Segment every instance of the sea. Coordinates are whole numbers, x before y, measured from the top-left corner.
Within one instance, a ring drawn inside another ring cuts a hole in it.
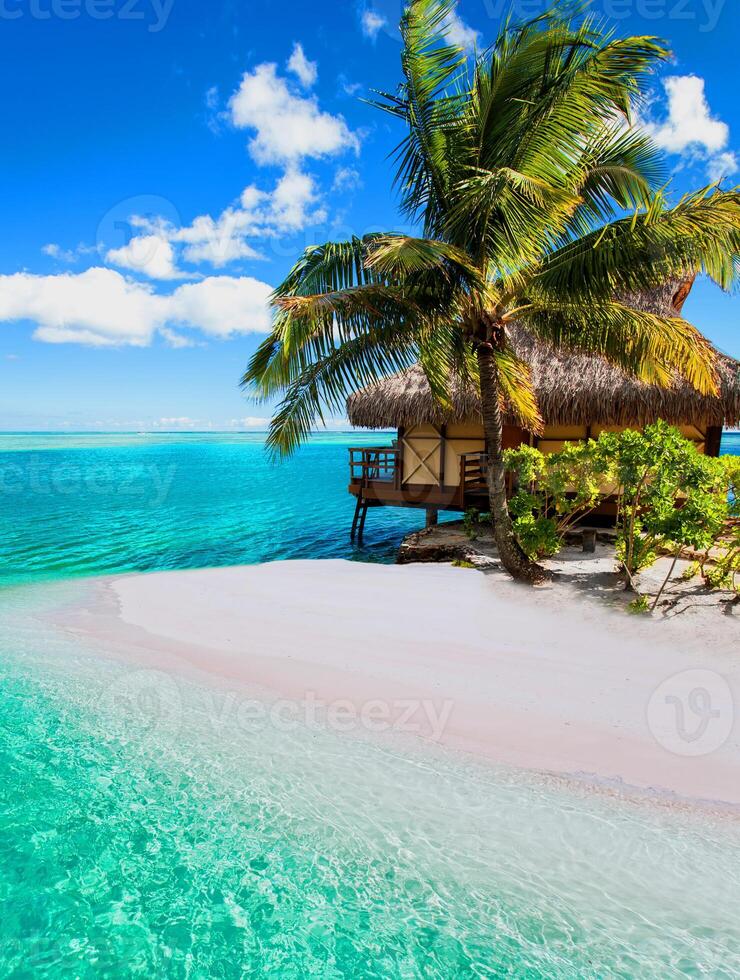
[[[306,558],[391,562],[403,534],[421,524],[422,512],[380,508],[369,512],[363,546],[349,542],[354,501],[347,492],[349,446],[390,443],[391,434],[332,433],[316,436],[288,463],[271,463],[261,435],[103,435],[5,434],[0,443],[0,978],[328,978],[422,980],[428,978],[730,978],[740,976],[740,828],[734,818],[624,794],[617,785],[598,787],[485,765],[465,755],[411,743],[349,737],[321,728],[244,727],[227,711],[215,712],[198,683],[180,680],[171,712],[137,714],[136,677],[113,657],[82,649],[74,632],[53,627],[49,611],[75,598],[90,576]],[[740,434],[726,435],[723,450],[740,454]]]

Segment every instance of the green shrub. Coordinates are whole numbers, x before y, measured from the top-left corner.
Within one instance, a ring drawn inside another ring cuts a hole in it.
[[[509,506],[519,544],[532,559],[552,556],[560,550],[566,533],[599,505],[606,493],[617,494],[617,559],[631,589],[636,575],[664,552],[674,555],[669,576],[685,549],[707,552],[722,539],[723,558],[712,564],[702,563],[700,569],[709,586],[737,589],[740,576],[740,524],[727,525],[730,518],[740,518],[740,457],[706,457],[674,427],[660,420],[640,432],[631,430],[601,434],[597,440],[565,445],[561,451],[547,456],[529,445],[505,451],[505,465],[515,484]]]
[[[677,560],[684,548],[702,549],[710,547],[724,526],[728,512],[728,480],[726,464],[721,460],[705,456],[675,428],[659,420],[640,432],[629,430],[619,433],[603,433],[596,444],[618,487],[617,556],[630,585],[638,572],[652,564],[661,551],[670,550]]]
[[[478,537],[479,514],[477,508],[471,507],[466,510],[463,519],[463,529],[466,536],[469,540],[474,540]]]
[[[560,550],[566,533],[598,505],[603,498],[603,484],[608,476],[606,459],[593,440],[583,443],[567,443],[560,452],[546,455],[534,447],[523,446],[505,451],[505,465],[515,482],[516,488],[509,505],[517,538],[524,551],[532,558],[542,558],[552,556]]]

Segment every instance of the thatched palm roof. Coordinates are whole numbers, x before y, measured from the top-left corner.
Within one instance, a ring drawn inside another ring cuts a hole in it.
[[[521,325],[512,325],[512,343],[519,357],[530,365],[535,390],[543,418],[549,425],[644,425],[659,418],[675,424],[736,425],[740,420],[740,362],[718,352],[718,367],[721,383],[720,397],[702,397],[686,382],[679,381],[670,390],[642,383],[600,357],[559,351],[536,339]],[[480,399],[474,388],[457,387],[452,394],[453,412],[445,411],[433,397],[425,374],[418,364],[407,370],[352,395],[347,402],[348,418],[353,425],[370,428],[405,427],[423,423],[439,425],[456,421],[481,421]],[[628,298],[629,305],[661,314],[675,315],[680,312],[692,283],[671,283],[660,289]]]

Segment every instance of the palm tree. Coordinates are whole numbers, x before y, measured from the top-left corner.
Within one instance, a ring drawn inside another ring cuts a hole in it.
[[[590,19],[548,14],[519,26],[506,22],[492,46],[469,63],[462,51],[445,40],[445,26],[453,0],[412,0],[401,21],[403,82],[394,94],[378,93],[376,104],[405,124],[406,134],[395,153],[402,214],[419,228],[419,235],[375,234],[308,248],[275,293],[273,330],[253,355],[242,382],[258,398],[282,397],[271,423],[268,445],[278,455],[292,452],[326,411],[342,410],[347,394],[420,360],[437,400],[448,405],[453,381],[479,384],[487,449],[487,474],[495,537],[502,564],[516,577],[537,582],[543,570],[527,558],[515,540],[506,500],[502,446],[503,417],[508,412],[531,432],[543,427],[526,365],[517,358],[509,341],[508,324],[516,319],[549,344],[601,355],[644,380],[668,386],[679,375],[704,394],[717,391],[712,349],[690,323],[630,308],[628,294],[664,283],[668,278],[704,272],[725,289],[735,281],[740,240],[740,193],[711,185],[669,207],[660,156],[646,133],[632,125],[632,113],[651,71],[667,52],[653,37],[616,38]]]

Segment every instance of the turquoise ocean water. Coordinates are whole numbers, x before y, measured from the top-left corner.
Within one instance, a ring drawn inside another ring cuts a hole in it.
[[[404,532],[424,524],[423,512],[379,507],[368,514],[363,548],[353,548],[348,540],[355,500],[347,493],[349,445],[390,445],[392,434],[318,434],[287,463],[273,464],[264,453],[264,435],[0,435],[0,505],[5,513],[0,541],[0,583],[86,575],[252,563],[276,559],[343,557],[379,561],[392,561]]]
[[[256,437],[0,437],[3,522],[0,624],[0,977],[41,977],[601,978],[740,977],[740,832],[733,821],[595,793],[533,776],[491,769],[467,758],[390,739],[340,736],[320,726],[279,729],[236,711],[225,694],[150,670],[133,670],[49,626],[45,612],[87,587],[75,577],[121,570],[190,567],[287,557],[390,558],[403,531],[419,523],[419,515],[379,511],[369,514],[366,550],[352,551],[347,536],[353,505],[346,492],[346,447],[357,435],[317,437],[287,468],[271,469]]]

